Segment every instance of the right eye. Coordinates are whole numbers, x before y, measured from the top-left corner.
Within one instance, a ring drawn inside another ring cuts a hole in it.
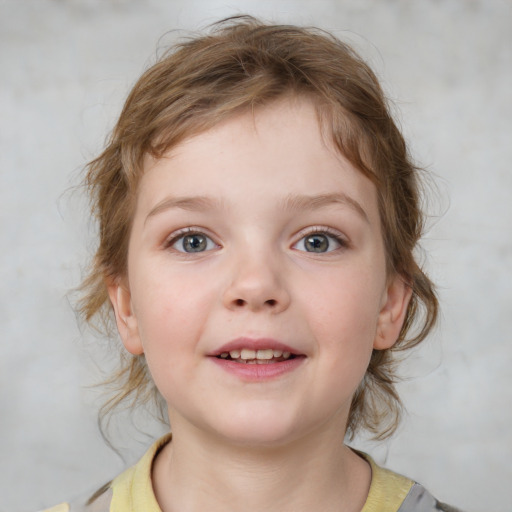
[[[179,252],[188,253],[197,253],[211,250],[217,247],[217,245],[213,240],[203,233],[199,232],[192,232],[184,234],[173,239],[170,244],[171,247]]]

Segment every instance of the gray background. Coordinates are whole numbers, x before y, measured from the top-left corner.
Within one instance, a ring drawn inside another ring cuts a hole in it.
[[[507,0],[433,0],[201,1],[0,1],[0,489],[0,511],[30,511],[68,499],[107,481],[144,450],[150,440],[145,432],[158,434],[160,428],[147,422],[145,413],[138,416],[138,430],[122,415],[112,431],[115,446],[125,455],[125,463],[103,443],[96,426],[96,410],[101,401],[99,390],[89,387],[99,380],[99,367],[111,366],[113,349],[100,339],[77,327],[68,291],[77,285],[93,246],[93,228],[87,217],[84,198],[74,189],[84,163],[98,153],[131,85],[160,49],[174,40],[170,29],[195,29],[234,13],[246,12],[279,21],[319,25],[352,42],[370,61],[397,107],[397,115],[418,160],[437,176],[437,199],[430,201],[430,228],[424,243],[426,264],[440,287],[443,315],[439,331],[403,365],[406,379],[400,388],[409,413],[397,436],[380,446],[359,439],[356,445],[372,452],[379,461],[422,482],[440,498],[471,511],[509,512],[512,471],[512,327],[512,169],[511,91],[512,65],[512,3]]]

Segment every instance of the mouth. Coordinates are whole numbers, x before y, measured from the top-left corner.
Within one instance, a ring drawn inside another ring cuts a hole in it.
[[[259,338],[241,337],[224,344],[212,353],[208,354],[218,367],[227,372],[246,382],[263,382],[276,379],[293,372],[302,366],[306,359],[306,355],[295,349],[274,339],[268,338]]]
[[[222,352],[214,357],[224,360],[244,364],[259,364],[257,365],[273,364],[294,359],[299,356],[290,351],[268,348],[261,349],[243,348],[241,349],[235,349],[230,351]]]
[[[241,337],[227,343],[209,355],[221,361],[243,364],[264,365],[287,362],[300,358],[305,358],[305,355],[293,348],[272,338],[257,338]]]

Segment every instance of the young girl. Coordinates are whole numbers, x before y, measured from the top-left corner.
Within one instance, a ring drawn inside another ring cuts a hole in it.
[[[94,495],[85,506],[71,506],[72,512],[83,510],[123,512],[267,511],[376,512],[455,510],[436,501],[420,484],[377,466],[370,457],[343,444],[362,428],[381,438],[394,433],[401,408],[395,388],[394,353],[414,346],[425,338],[437,318],[437,302],[432,284],[412,256],[422,230],[417,171],[411,162],[402,136],[391,117],[376,76],[347,45],[319,30],[265,24],[245,16],[220,23],[210,33],[177,46],[142,76],[129,95],[106,150],[89,165],[87,181],[100,227],[100,240],[92,270],[84,285],[86,293],[83,310],[86,318],[114,314],[122,344],[131,357],[122,364],[119,398],[161,396],[166,402],[172,433],[156,442],[141,460]],[[66,503],[51,511],[70,510]]]

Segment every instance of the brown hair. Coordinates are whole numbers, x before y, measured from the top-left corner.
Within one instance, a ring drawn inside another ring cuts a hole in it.
[[[398,341],[391,349],[373,352],[367,372],[353,399],[347,429],[350,436],[363,427],[380,439],[393,433],[400,419],[401,405],[396,390],[395,353],[413,347],[424,339],[436,321],[438,305],[432,284],[415,260],[413,253],[423,229],[423,216],[419,204],[419,171],[411,161],[404,139],[391,116],[382,90],[374,73],[349,46],[319,29],[267,24],[246,16],[228,19],[214,25],[208,34],[177,44],[142,75],[131,91],[105,150],[88,165],[86,179],[94,213],[99,223],[99,245],[88,276],[81,287],[84,293],[80,308],[87,322],[98,316],[108,320],[113,315],[104,280],[126,274],[127,250],[138,182],[143,172],[143,159],[147,153],[157,158],[184,139],[214,126],[222,120],[243,110],[256,108],[288,94],[307,96],[314,102],[319,115],[336,145],[349,161],[376,185],[389,273],[399,273],[412,289],[412,297]],[[109,411],[127,397],[133,397],[133,403],[159,395],[148,374],[144,357],[123,355],[120,370],[110,382],[118,384],[118,393],[105,407]]]

